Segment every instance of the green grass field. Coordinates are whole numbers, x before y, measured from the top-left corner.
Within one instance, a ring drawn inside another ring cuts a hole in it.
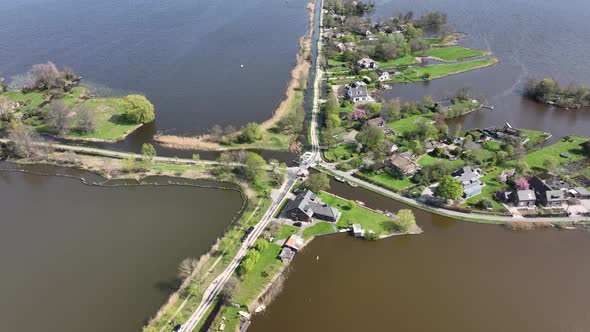
[[[278,235],[277,234],[277,239],[286,239],[293,234],[297,234],[299,232],[300,228],[290,225],[282,225],[281,229]]]
[[[590,139],[590,137],[584,136],[570,136],[574,142],[565,141],[561,140],[556,143],[532,152],[525,155],[524,160],[526,161],[533,171],[541,172],[546,170],[543,164],[549,158],[553,158],[560,164],[566,163],[582,159],[587,157],[584,153],[583,149],[580,144]],[[564,158],[559,155],[563,153],[569,154],[569,158]]]
[[[411,179],[407,178],[399,179],[395,178],[387,172],[383,172],[376,174],[360,173],[369,179],[374,183],[383,185],[386,187],[392,188],[396,190],[401,190],[406,188],[412,185]]]
[[[445,47],[433,48],[426,51],[421,55],[435,57],[442,60],[447,61],[455,61],[464,59],[469,58],[483,56],[490,53],[485,51],[471,49],[460,46],[449,46]]]
[[[403,119],[391,122],[387,124],[389,128],[393,129],[396,132],[403,135],[407,132],[412,132],[416,130],[419,120],[432,121],[433,113],[429,113],[427,114],[422,114],[416,115]]]
[[[437,158],[431,156],[427,154],[425,154],[417,160],[417,164],[421,167],[423,167],[435,164],[437,161],[441,161],[444,160],[449,161],[454,168],[459,168],[465,163],[460,159],[453,160]]]
[[[416,59],[414,55],[409,55],[403,57],[387,61],[377,61],[379,68],[385,69],[386,68],[393,68],[402,65],[408,65],[412,64],[417,63]]]
[[[404,72],[405,75],[414,80],[420,80],[427,73],[431,74],[430,79],[435,79],[472,70],[483,68],[494,65],[500,61],[495,58],[486,58],[484,59],[480,59],[458,63],[446,64],[438,64],[428,65],[421,67],[410,68]]]
[[[138,125],[134,123],[130,123],[125,120],[123,115],[124,111],[121,98],[96,98],[87,100],[82,104],[95,112],[97,120],[98,129],[94,132],[87,134],[82,134],[73,130],[68,136],[79,138],[94,138],[106,140],[115,140],[122,139],[126,132],[130,131],[136,128]]]
[[[351,159],[359,155],[357,151],[357,145],[353,143],[344,144],[334,148],[324,151],[324,157],[330,161],[342,161]]]
[[[366,230],[372,230],[379,234],[386,234],[397,230],[397,224],[389,218],[383,215],[362,207],[351,201],[339,198],[321,191],[320,196],[323,201],[329,205],[334,207],[341,211],[342,215],[336,224],[340,228],[345,228],[349,227],[349,224],[358,223]]]
[[[2,94],[2,95],[15,102],[26,103],[26,105],[19,108],[18,110],[23,112],[27,112],[37,108],[41,104],[48,99],[49,93],[45,91],[36,91],[25,93],[20,92],[22,91],[8,91]]]
[[[526,134],[530,140],[528,144],[532,145],[533,146],[539,144],[540,144],[546,140],[548,136],[542,131],[533,130],[527,129],[520,129],[519,127],[519,130]]]
[[[330,233],[335,232],[335,230],[333,224],[326,222],[320,222],[308,228],[306,228],[303,232],[303,239],[307,239],[314,235]]]
[[[260,258],[254,265],[253,269],[244,275],[241,282],[238,285],[232,298],[233,301],[245,305],[253,300],[263,288],[271,277],[278,271],[282,264],[277,258],[281,250],[280,246],[273,243],[269,243],[267,248],[260,253]]]

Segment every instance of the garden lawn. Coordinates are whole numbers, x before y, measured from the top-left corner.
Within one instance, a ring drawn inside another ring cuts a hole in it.
[[[493,193],[498,190],[509,189],[507,185],[500,183],[497,179],[504,169],[505,168],[498,167],[493,170],[487,173],[479,180],[487,185],[485,185],[482,190],[482,193],[469,198],[466,201],[462,206],[466,206],[475,204],[479,201],[484,197],[488,199],[492,202],[492,207],[494,211],[506,211],[506,208],[500,203],[493,199]]]
[[[440,158],[436,158],[429,155],[430,154],[425,154],[417,160],[417,164],[421,167],[423,168],[423,167],[435,164],[438,161],[446,161],[450,162],[453,167],[458,169],[460,167],[465,163],[460,159],[452,160]]]
[[[363,176],[371,180],[374,184],[381,185],[387,188],[391,188],[395,190],[401,190],[406,188],[412,185],[411,179],[407,177],[402,179],[398,179],[386,172],[380,172],[382,173],[375,174],[359,173]]]
[[[569,136],[574,141],[570,142],[561,140],[559,142],[532,152],[525,155],[524,159],[528,164],[532,170],[540,172],[546,170],[543,164],[548,158],[553,158],[560,164],[562,164],[582,159],[586,157],[582,147],[580,144],[590,139],[590,137],[582,136]],[[563,153],[569,154],[569,158],[564,158],[559,155]]]
[[[495,58],[486,58],[482,59],[450,64],[441,64],[427,65],[423,67],[417,67],[408,69],[405,73],[407,76],[415,80],[421,80],[425,73],[430,73],[430,79],[434,79],[461,73],[468,71],[491,66],[499,62],[499,60]]]
[[[358,156],[357,145],[353,143],[345,144],[332,148],[324,152],[325,158],[331,161],[339,161],[348,160]]]
[[[447,61],[454,61],[469,58],[482,56],[490,54],[490,52],[479,50],[475,50],[467,48],[460,46],[449,46],[445,47],[433,48],[423,52],[423,55],[428,56],[435,57],[442,60]]]
[[[130,123],[124,119],[124,111],[121,98],[96,98],[85,101],[83,104],[90,109],[95,111],[98,129],[94,132],[87,134],[82,134],[75,131],[72,131],[68,136],[76,138],[94,138],[104,140],[119,140],[125,137],[126,133],[136,129],[139,125],[135,123]]]
[[[320,234],[332,233],[335,232],[334,226],[330,223],[326,222],[320,222],[312,226],[306,228],[303,232],[303,239],[307,239],[312,236]]]
[[[529,139],[530,145],[534,146],[543,143],[548,137],[548,136],[545,132],[541,131],[526,129],[520,129],[519,127],[518,131],[519,130],[527,135]]]
[[[360,224],[365,230],[372,230],[379,234],[387,234],[397,230],[397,224],[391,219],[383,215],[363,207],[359,206],[355,203],[351,201],[339,198],[325,192],[321,192],[319,196],[327,204],[338,209],[342,214],[337,223],[338,228],[346,228],[350,225],[356,223]]]
[[[328,70],[328,73],[332,73],[349,72],[350,70],[350,68],[345,66],[343,67],[333,67]]]
[[[432,121],[433,116],[431,112],[427,114],[422,114],[416,115],[403,119],[387,123],[387,126],[392,129],[399,134],[403,135],[408,132],[412,132],[416,130],[419,119],[424,119],[429,122]]]
[[[412,64],[417,63],[417,61],[414,55],[410,55],[387,61],[377,61],[379,68],[391,68],[396,67],[402,65],[408,65]]]
[[[300,229],[297,227],[290,225],[282,225],[281,229],[279,233],[276,237],[278,238],[276,239],[286,239],[293,234],[297,234],[298,233]]]
[[[273,243],[269,243],[267,248],[260,253],[260,259],[255,263],[253,268],[242,277],[242,281],[237,286],[231,301],[245,305],[246,305],[255,299],[261,290],[265,287],[267,283],[276,273],[280,269],[282,262],[277,258],[281,250],[280,246]]]
[[[18,110],[24,112],[30,111],[36,108],[41,104],[47,100],[49,96],[49,93],[45,91],[36,91],[25,93],[18,91],[8,91],[2,94],[2,96],[6,96],[9,99],[13,101],[22,103],[26,102],[28,104],[25,106],[19,107]]]

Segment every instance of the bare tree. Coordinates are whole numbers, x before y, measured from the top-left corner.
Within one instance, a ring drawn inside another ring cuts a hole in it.
[[[225,127],[224,131],[224,135],[230,135],[234,134],[237,131],[235,127],[231,125],[229,125]]]
[[[11,111],[13,107],[13,103],[6,97],[2,96],[0,96],[0,119],[5,119],[8,115],[10,111]]]
[[[51,61],[46,64],[39,64],[33,65],[30,71],[31,78],[32,78],[34,87],[38,89],[43,89],[64,88],[64,81],[62,75],[57,68]]]
[[[210,134],[215,137],[219,137],[223,136],[223,132],[224,134],[222,127],[216,124],[210,130]]]
[[[183,279],[187,278],[188,277],[192,274],[194,268],[198,263],[197,259],[193,258],[185,258],[180,264],[178,268],[178,276]]]
[[[226,305],[230,303],[237,285],[237,281],[233,278],[228,280],[224,286],[224,287],[219,293],[219,298],[222,303],[226,304]]]
[[[58,134],[62,135],[68,133],[70,129],[71,125],[71,119],[70,114],[71,112],[62,101],[54,101],[50,106],[46,116],[46,120],[47,124],[51,130]]]
[[[77,75],[76,75],[74,70],[70,67],[67,67],[67,66],[62,69],[62,77],[67,80],[73,80],[77,78]]]
[[[17,124],[9,130],[8,134],[8,138],[10,142],[8,145],[9,150],[16,156],[20,158],[28,158],[36,156],[40,150],[37,144],[36,144],[39,140],[38,136],[35,133],[30,127],[22,124]]]
[[[85,105],[82,105],[79,110],[77,114],[77,123],[78,131],[83,134],[87,134],[96,131],[98,126],[97,124],[96,113]]]

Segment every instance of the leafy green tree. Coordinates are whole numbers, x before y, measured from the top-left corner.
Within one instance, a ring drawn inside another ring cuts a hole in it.
[[[259,155],[253,152],[248,152],[245,159],[244,163],[243,174],[245,179],[250,182],[255,183],[263,177],[265,173],[265,168],[267,165],[266,161]]]
[[[323,173],[311,173],[308,177],[303,183],[303,187],[317,194],[321,191],[329,190],[330,186],[330,182],[327,175]]]
[[[136,123],[148,123],[154,121],[155,117],[154,108],[153,104],[143,95],[127,95],[123,100],[122,105],[126,116],[129,121]]]
[[[153,145],[149,143],[145,143],[142,145],[141,152],[141,153],[145,160],[152,160],[156,155],[156,151]]]
[[[515,166],[515,170],[518,174],[525,175],[530,174],[531,170],[531,169],[527,162],[523,160],[519,161],[518,161]]]
[[[410,230],[414,227],[416,226],[416,220],[412,210],[408,209],[400,209],[396,215],[396,220],[401,232],[406,232]]]
[[[384,133],[381,129],[374,125],[370,125],[366,124],[357,135],[356,138],[366,149],[373,151],[377,151],[381,146],[383,142],[385,137]]]
[[[193,154],[192,156],[192,160],[197,161],[201,160],[200,159],[200,155],[198,154]]]
[[[434,192],[435,195],[446,199],[455,200],[459,199],[463,194],[463,189],[460,181],[457,179],[449,175],[442,178],[439,184],[436,188]]]
[[[559,164],[557,160],[553,157],[548,157],[548,158],[544,160],[543,165],[546,171],[551,172],[555,171],[558,168]]]
[[[422,30],[418,28],[415,28],[413,24],[412,23],[408,23],[406,26],[405,37],[409,40],[413,39],[418,38],[422,35]]]
[[[242,130],[240,134],[237,139],[239,143],[252,143],[258,140],[262,139],[262,133],[258,124],[254,123],[248,123]]]
[[[252,246],[252,248],[260,252],[261,252],[267,249],[269,244],[269,242],[261,238],[260,238],[256,240]]]
[[[401,115],[400,110],[401,110],[401,106],[399,98],[398,98],[384,102],[381,109],[381,114],[384,120],[388,121],[395,121],[400,119]]]
[[[236,271],[238,275],[243,276],[252,270],[256,262],[253,259],[249,258],[244,258],[239,265]]]

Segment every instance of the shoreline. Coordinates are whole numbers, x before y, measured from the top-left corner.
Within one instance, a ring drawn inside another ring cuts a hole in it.
[[[309,83],[309,71],[311,67],[311,51],[313,32],[314,34],[315,7],[318,0],[307,3],[306,8],[309,12],[309,25],[308,32],[299,39],[299,49],[295,56],[295,66],[292,68],[290,78],[285,89],[284,97],[273,111],[271,117],[258,124],[261,130],[266,133],[282,118],[286,115],[290,106],[295,100],[295,96],[298,91],[305,90],[305,86]],[[186,150],[217,151],[258,149],[273,150],[288,150],[289,146],[285,147],[274,148],[265,142],[257,142],[246,144],[224,145],[225,141],[239,135],[240,131],[224,136],[219,139],[214,139],[211,134],[204,134],[196,136],[187,136],[167,135],[155,134],[153,140],[165,147]],[[304,86],[299,86],[302,79],[304,82]]]

